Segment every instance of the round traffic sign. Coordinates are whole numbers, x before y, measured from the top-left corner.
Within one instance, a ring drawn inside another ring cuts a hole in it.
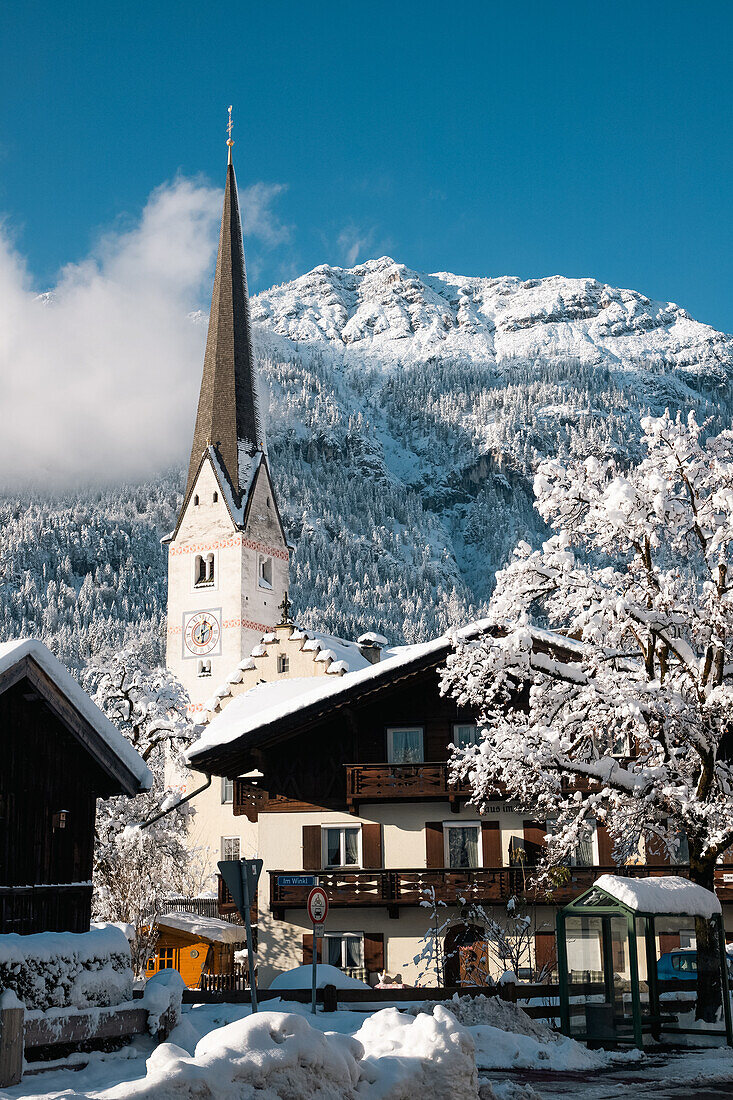
[[[314,887],[309,894],[307,904],[307,909],[310,920],[312,924],[322,924],[327,916],[329,904],[325,890],[321,887]]]

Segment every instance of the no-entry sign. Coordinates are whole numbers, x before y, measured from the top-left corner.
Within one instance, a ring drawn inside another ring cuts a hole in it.
[[[313,925],[319,925],[324,923],[328,912],[329,903],[325,890],[321,887],[315,887],[310,892],[308,897],[307,906],[308,915],[310,920]]]

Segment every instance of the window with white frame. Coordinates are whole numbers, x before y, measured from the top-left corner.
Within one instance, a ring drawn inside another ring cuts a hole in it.
[[[236,836],[221,837],[221,855],[222,861],[231,860],[240,860],[240,838]]]
[[[325,933],[323,937],[323,962],[345,970],[351,970],[362,969],[364,965],[363,932],[340,932],[338,933]]]
[[[233,803],[234,781],[233,779],[226,778],[222,778],[221,785],[221,800],[222,804]]]
[[[461,749],[476,745],[478,744],[480,739],[479,730],[476,724],[460,723],[453,725],[453,742],[456,747]]]
[[[420,763],[424,762],[423,727],[395,727],[387,729],[388,762],[397,764],[406,763]]]
[[[278,673],[285,673],[289,671],[289,657],[285,654],[279,654],[277,660],[277,669]]]
[[[477,822],[444,822],[445,867],[458,869],[463,868],[476,868],[481,866],[480,850],[481,838],[481,825]]]
[[[360,827],[346,826],[324,826],[322,829],[323,867],[359,867],[361,862],[360,854]]]
[[[273,581],[273,565],[272,558],[260,554],[258,561],[258,583],[261,588],[272,589]]]

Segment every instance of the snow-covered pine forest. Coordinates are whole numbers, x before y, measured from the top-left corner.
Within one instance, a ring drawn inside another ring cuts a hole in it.
[[[286,527],[295,546],[290,593],[302,623],[351,635],[375,627],[395,641],[425,637],[482,611],[492,590],[494,576],[520,538],[534,544],[546,533],[532,505],[532,471],[543,456],[614,455],[623,461],[639,458],[640,415],[691,407],[716,430],[729,425],[733,408],[733,339],[695,321],[682,308],[586,279],[465,278],[446,274],[422,276],[385,257],[349,270],[323,267],[253,299],[254,328],[265,390],[270,390],[269,448]],[[55,497],[7,490],[0,498],[0,637],[41,636],[68,665],[79,668],[100,648],[119,647],[132,632],[152,665],[162,657],[166,570],[159,540],[173,526],[185,473],[180,469],[161,473],[145,484],[86,488]]]

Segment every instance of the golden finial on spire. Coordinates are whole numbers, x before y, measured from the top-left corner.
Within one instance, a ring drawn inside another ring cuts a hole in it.
[[[227,143],[228,147],[228,164],[232,164],[232,147],[234,143],[232,136],[233,123],[232,116],[232,107],[231,104],[228,108],[228,123],[227,127],[228,137]]]

